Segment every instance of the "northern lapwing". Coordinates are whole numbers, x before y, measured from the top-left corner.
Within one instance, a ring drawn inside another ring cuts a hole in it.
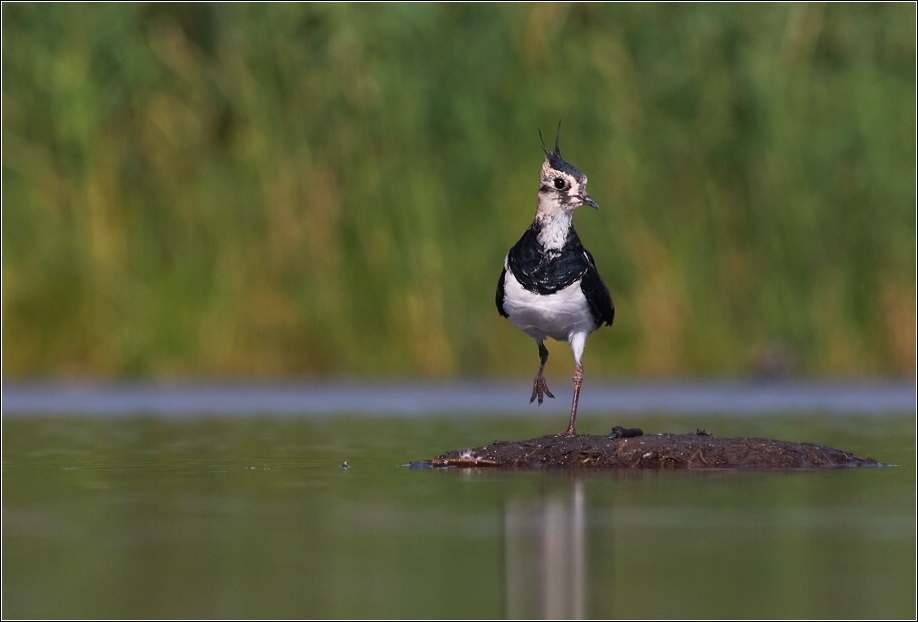
[[[613,324],[614,304],[608,289],[596,268],[593,257],[582,245],[572,223],[573,212],[582,205],[598,208],[597,202],[586,192],[587,176],[562,158],[556,134],[554,151],[550,151],[541,140],[545,158],[541,168],[536,215],[531,225],[507,254],[497,287],[496,302],[499,313],[535,340],[538,346],[540,365],[534,380],[530,403],[536,399],[542,404],[544,396],[553,397],[542,374],[549,354],[544,342],[547,337],[570,343],[575,362],[573,399],[568,427],[563,436],[575,436],[575,422],[583,374],[582,357],[587,336],[601,326]]]

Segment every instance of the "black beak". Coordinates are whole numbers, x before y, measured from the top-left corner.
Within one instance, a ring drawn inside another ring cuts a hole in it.
[[[587,194],[584,194],[580,197],[584,205],[588,205],[594,208],[594,209],[598,209],[599,207],[598,205],[591,196]]]

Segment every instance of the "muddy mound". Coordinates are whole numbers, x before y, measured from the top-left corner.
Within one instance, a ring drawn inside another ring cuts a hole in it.
[[[759,438],[718,438],[702,430],[694,434],[659,434],[645,435],[638,429],[615,428],[609,436],[587,435],[564,436],[554,435],[517,442],[498,441],[483,447],[451,451],[432,459],[414,462],[409,465],[416,468],[442,467],[485,467],[531,469],[570,468],[609,469],[798,469],[881,466],[876,460],[825,446],[808,443],[798,443]]]

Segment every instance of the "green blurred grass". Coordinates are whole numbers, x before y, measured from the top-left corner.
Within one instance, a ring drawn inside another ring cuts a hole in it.
[[[2,376],[177,377],[334,375],[530,375],[536,361],[535,344],[496,313],[492,299],[503,256],[532,219],[541,156],[536,129],[550,134],[561,117],[563,154],[590,177],[590,191],[603,208],[574,219],[617,301],[616,324],[589,339],[587,372],[605,375],[754,374],[776,368],[808,375],[901,375],[915,372],[915,53],[915,5],[906,4],[682,5],[445,5],[3,4]],[[553,372],[568,374],[566,346],[556,346]]]

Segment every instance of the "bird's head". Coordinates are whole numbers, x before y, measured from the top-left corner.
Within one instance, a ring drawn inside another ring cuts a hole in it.
[[[542,147],[546,157],[541,169],[540,178],[540,186],[538,195],[539,211],[543,213],[550,214],[560,210],[571,212],[583,205],[588,205],[594,208],[598,208],[597,202],[586,192],[587,177],[575,167],[566,162],[562,157],[560,151],[558,133],[556,137],[554,151],[549,151],[545,145],[544,140],[539,132]]]

